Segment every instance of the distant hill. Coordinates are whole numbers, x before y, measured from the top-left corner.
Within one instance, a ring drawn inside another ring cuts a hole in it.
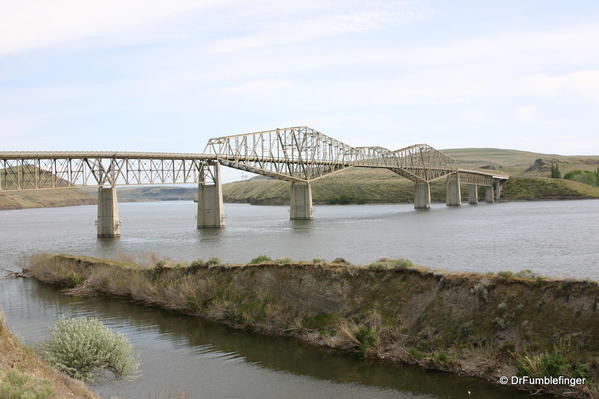
[[[587,170],[592,171],[599,167],[599,156],[565,156],[504,149],[484,148],[466,148],[441,150],[446,154],[457,160],[459,167],[467,169],[496,170],[519,178],[510,179],[505,189],[505,198],[515,200],[599,198],[599,188],[572,181],[548,179],[552,163],[557,162],[563,174],[573,170]],[[388,170],[353,168],[316,181],[312,185],[314,202],[329,204],[358,203],[380,203],[413,202],[414,184]],[[278,180],[260,178],[225,184],[223,188],[224,199],[228,202],[244,202],[256,204],[286,204],[289,200],[289,184]],[[442,181],[431,184],[431,197],[434,202],[441,202],[445,200],[445,183]]]
[[[9,209],[35,208],[42,207],[52,207],[67,206],[95,204],[98,200],[84,191],[76,188],[62,188],[58,189],[29,190],[21,191],[0,191],[0,210]]]
[[[475,169],[493,169],[507,173],[513,176],[528,177],[549,177],[551,163],[558,163],[563,174],[573,170],[585,170],[592,171],[599,167],[599,155],[579,156],[566,156],[554,154],[547,154],[507,149],[483,148],[464,148],[460,149],[450,149],[442,150],[442,152],[457,160],[460,167]]]
[[[97,202],[95,198],[79,188],[67,188],[69,183],[63,179],[54,177],[54,184],[59,187],[62,186],[66,188],[14,191],[6,191],[0,190],[0,210],[45,207],[55,207],[93,204]],[[9,183],[12,181],[10,174],[18,173],[20,167],[12,167],[14,168],[0,169],[0,179],[4,179],[4,174],[8,171],[9,175],[8,180],[9,182],[8,187],[2,187],[6,189],[16,188]],[[52,180],[52,173],[43,170],[42,174],[48,181]]]
[[[470,169],[495,170],[517,177],[510,180],[506,188],[506,199],[523,200],[581,198],[599,198],[599,188],[572,181],[548,179],[552,163],[558,163],[563,175],[573,170],[594,171],[599,165],[599,156],[565,156],[506,149],[484,148],[444,149],[441,151],[457,160],[459,167]],[[354,168],[313,182],[313,196],[315,203],[339,204],[350,203],[378,203],[411,202],[413,198],[413,184],[388,170]],[[91,204],[96,202],[97,192],[96,188],[64,189],[12,192],[0,192],[0,209]],[[223,184],[223,195],[226,202],[239,202],[257,204],[284,204],[289,202],[289,183],[258,176],[249,180]],[[172,186],[118,187],[119,202],[144,201],[195,200],[198,188]],[[445,184],[437,181],[431,188],[432,201],[445,201]]]

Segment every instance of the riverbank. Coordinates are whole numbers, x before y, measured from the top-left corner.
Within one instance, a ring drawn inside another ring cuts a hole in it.
[[[0,210],[17,209],[52,207],[58,207],[82,205],[90,205],[98,202],[95,198],[82,190],[75,188],[59,188],[57,189],[29,190],[0,192]]]
[[[414,194],[414,184],[389,171],[356,169],[347,171],[315,181],[312,185],[314,204],[320,204],[413,203]],[[561,179],[512,177],[507,181],[503,195],[503,201],[565,200],[599,198],[599,187],[595,187],[579,182]],[[51,189],[0,193],[0,210],[83,205],[97,204],[97,200],[94,189],[82,190],[71,188],[69,189]],[[257,178],[246,181],[227,183],[223,185],[223,198],[225,203],[247,203],[257,205],[285,205],[289,203],[289,183],[272,179]],[[118,190],[119,202],[137,202],[194,200],[197,193],[197,188],[173,187],[125,187]],[[446,186],[444,180],[431,183],[431,198],[433,202],[444,203],[446,196]],[[484,202],[484,189],[479,189],[479,200]],[[462,199],[467,200],[467,187],[463,186]]]
[[[316,181],[311,184],[314,204],[353,204],[376,203],[412,203],[414,198],[414,184],[387,170],[356,169],[345,171]],[[575,181],[537,177],[512,177],[506,182],[502,196],[503,201],[522,200],[561,200],[599,198],[599,188]],[[259,205],[284,205],[289,203],[289,183],[270,179],[254,179],[246,181],[223,184],[223,197],[225,202],[244,203]],[[446,198],[446,185],[444,180],[431,183],[431,201],[444,204]],[[468,198],[468,188],[465,184],[462,188],[462,197],[464,201]],[[479,200],[484,202],[484,190],[479,188]]]
[[[545,391],[572,397],[596,397],[599,353],[598,283],[589,281],[546,280],[527,273],[517,275],[502,273],[496,275],[438,272],[414,266],[406,261],[383,261],[363,268],[340,263],[325,263],[317,260],[313,263],[269,262],[253,265],[219,265],[216,260],[169,267],[161,263],[155,268],[144,268],[136,264],[64,255],[40,255],[32,258],[28,273],[37,280],[67,289],[69,293],[81,295],[112,295],[220,322],[236,328],[250,329],[259,333],[294,337],[314,344],[393,362],[405,362],[464,375],[476,376],[497,383],[500,376],[510,376],[525,373],[532,376],[558,372],[566,376],[591,378],[586,384],[575,388],[560,386],[518,386],[522,389]]]
[[[2,315],[0,313],[0,398],[7,398],[63,399],[67,398],[86,399],[98,399],[98,397],[88,390],[83,383],[74,380],[60,373],[41,361],[32,349],[26,347],[10,332]],[[21,396],[16,395],[21,392]]]

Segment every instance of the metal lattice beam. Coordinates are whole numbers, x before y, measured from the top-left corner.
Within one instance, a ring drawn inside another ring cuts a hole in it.
[[[200,183],[213,182],[214,178],[207,166],[216,162],[234,168],[292,182],[309,182],[351,167],[385,168],[416,182],[430,182],[459,172],[464,184],[492,185],[494,179],[506,179],[506,176],[497,176],[486,172],[457,169],[456,160],[425,144],[419,144],[393,151],[382,147],[353,147],[308,127],[301,126],[213,138],[209,140],[203,154],[180,153],[102,152],[0,152],[0,190],[15,190],[100,185],[128,185]]]

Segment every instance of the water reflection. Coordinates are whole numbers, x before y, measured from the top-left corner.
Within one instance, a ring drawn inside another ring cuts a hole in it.
[[[475,379],[456,377],[445,373],[428,372],[418,368],[362,360],[326,349],[313,347],[292,339],[261,336],[165,311],[145,307],[109,298],[74,298],[58,294],[54,289],[32,281],[12,280],[1,282],[2,304],[12,327],[29,341],[37,341],[47,334],[47,327],[59,314],[74,315],[95,315],[112,327],[124,332],[131,338],[136,349],[141,352],[143,376],[133,382],[98,385],[94,388],[103,395],[119,394],[126,398],[141,398],[159,387],[184,387],[188,393],[200,398],[209,386],[214,398],[245,397],[267,398],[294,397],[444,398],[449,399],[467,397],[467,391],[473,392],[476,397],[493,399],[527,397],[521,393],[503,389]],[[225,378],[219,373],[227,373],[231,378]],[[313,396],[305,396],[305,392],[312,392]]]

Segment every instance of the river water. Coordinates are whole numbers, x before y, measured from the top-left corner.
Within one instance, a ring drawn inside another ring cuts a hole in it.
[[[229,262],[244,262],[260,254],[298,259],[343,257],[355,263],[369,262],[381,257],[396,258],[402,257],[430,267],[455,270],[488,271],[531,269],[547,275],[599,279],[599,255],[596,250],[599,233],[599,200],[507,203],[449,208],[436,204],[431,211],[414,211],[411,205],[377,205],[317,206],[314,221],[288,221],[288,207],[226,204],[227,228],[220,230],[195,231],[195,204],[188,202],[120,203],[123,236],[115,241],[95,239],[95,206],[0,211],[0,267],[15,269],[21,257],[39,251],[74,253],[96,256],[119,256],[151,252],[177,260],[217,257]],[[61,295],[58,291],[29,280],[1,280],[0,285],[0,303],[11,327],[26,343],[33,344],[47,338],[48,328],[59,315],[93,315],[130,338],[142,362],[142,376],[131,382],[99,381],[91,387],[106,398],[116,394],[125,399],[167,398],[169,392],[182,391],[194,398],[448,398],[519,398],[525,395],[480,381],[404,366],[397,366],[358,360],[351,356],[308,346],[294,340],[260,336],[156,309],[150,309],[122,301],[103,298],[74,298]]]

